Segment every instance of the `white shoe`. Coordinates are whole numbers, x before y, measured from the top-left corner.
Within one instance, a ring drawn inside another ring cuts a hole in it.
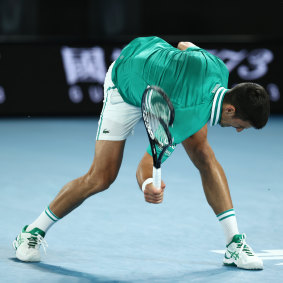
[[[16,256],[19,260],[27,262],[36,262],[40,261],[41,257],[40,256],[40,247],[42,243],[45,252],[45,247],[47,247],[48,246],[46,241],[44,240],[45,232],[39,229],[40,228],[35,228],[28,232],[26,230],[28,226],[27,224],[22,230],[22,231],[16,238],[13,242],[13,246],[16,251]]]
[[[245,240],[246,238],[245,234],[238,234],[234,236],[232,240],[227,246],[223,261],[224,265],[233,266],[235,266],[239,268],[246,269],[256,270],[263,269],[263,263],[261,259],[255,254],[249,245],[247,245]]]

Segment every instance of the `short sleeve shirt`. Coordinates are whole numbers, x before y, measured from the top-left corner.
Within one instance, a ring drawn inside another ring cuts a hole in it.
[[[173,125],[170,131],[174,140],[174,144],[172,148],[167,151],[164,159],[170,155],[176,144],[180,143],[201,129],[208,121],[211,118],[213,109],[215,116],[222,101],[227,88],[229,73],[227,68],[223,62],[217,57],[198,47],[191,47],[183,51],[174,47],[159,37],[141,37],[134,40],[125,47],[116,61],[113,68],[112,75],[113,82],[118,89],[125,102],[140,107],[143,93],[148,85],[158,86],[164,90],[170,99],[175,109],[175,119]],[[222,97],[218,96],[218,103],[215,98],[221,88]]]

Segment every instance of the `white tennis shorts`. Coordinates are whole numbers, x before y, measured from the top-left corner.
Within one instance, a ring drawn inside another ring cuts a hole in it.
[[[129,104],[124,101],[117,89],[113,83],[111,74],[113,66],[115,62],[113,62],[109,68],[105,78],[104,87],[104,96],[103,107],[98,124],[98,128],[96,138],[96,140],[111,140],[115,141],[124,140],[131,134],[133,134],[135,126],[141,118],[141,112],[140,108]]]

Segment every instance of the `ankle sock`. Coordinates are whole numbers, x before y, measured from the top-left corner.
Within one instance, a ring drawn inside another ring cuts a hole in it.
[[[51,210],[50,211],[49,205],[40,215],[35,221],[28,226],[26,230],[27,232],[31,231],[35,227],[40,229],[46,233],[48,229],[60,219],[60,218],[55,215]]]
[[[237,222],[235,213],[234,209],[230,209],[228,210],[223,212],[217,215],[217,217],[219,221],[222,226],[226,239],[226,244],[229,244],[231,241],[234,235],[239,234]]]

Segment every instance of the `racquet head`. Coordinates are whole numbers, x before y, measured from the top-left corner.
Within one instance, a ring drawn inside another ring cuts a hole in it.
[[[150,139],[151,139],[160,147],[165,147],[172,144],[172,138],[169,130],[169,126],[173,125],[174,117],[174,108],[171,102],[165,92],[160,88],[156,86],[148,86],[143,95],[142,102],[142,112],[144,123]]]

